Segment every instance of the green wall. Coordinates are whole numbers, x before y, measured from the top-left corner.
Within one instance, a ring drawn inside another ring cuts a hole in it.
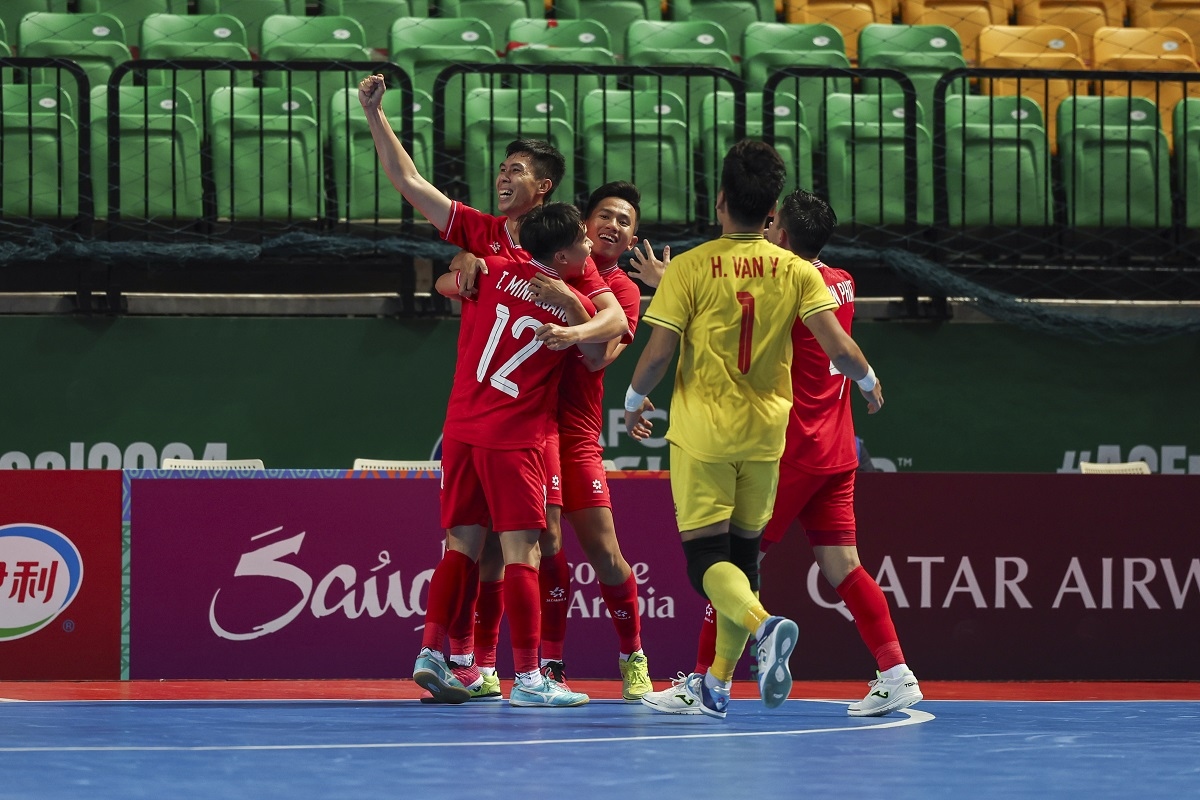
[[[0,466],[149,466],[163,455],[258,457],[274,468],[348,468],[355,457],[427,459],[439,435],[453,370],[457,321],[356,318],[132,317],[1,316]],[[1182,337],[1153,345],[1091,346],[996,325],[861,322],[854,332],[883,382],[887,406],[877,417],[858,416],[859,430],[873,455],[903,470],[1053,472],[1077,461],[1085,450],[1094,461],[1149,457],[1155,470],[1200,473],[1200,337]],[[609,454],[624,466],[666,468],[667,448],[635,444],[615,425],[605,427]],[[647,330],[642,330],[635,345],[608,370],[608,404],[615,419]],[[660,408],[667,408],[667,385],[651,395]],[[1117,448],[1102,459],[1101,446]]]

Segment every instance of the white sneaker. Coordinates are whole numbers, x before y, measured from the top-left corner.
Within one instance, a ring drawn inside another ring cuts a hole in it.
[[[720,718],[725,718],[729,699],[728,691],[712,690],[705,685],[705,676],[699,673],[688,675],[680,674],[673,680],[671,689],[659,692],[649,691],[641,697],[641,702],[659,712],[683,715],[704,715]]]
[[[856,717],[867,717],[880,716],[909,707],[921,701],[923,697],[918,681],[911,670],[905,669],[898,677],[886,678],[877,671],[877,679],[870,682],[871,690],[863,700],[848,706],[848,715]]]

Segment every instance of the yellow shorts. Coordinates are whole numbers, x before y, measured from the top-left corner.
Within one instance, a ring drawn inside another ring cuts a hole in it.
[[[712,463],[696,460],[673,443],[670,448],[670,477],[678,528],[684,532],[726,521],[743,530],[758,531],[763,529],[771,517],[779,480],[779,461],[748,461]]]

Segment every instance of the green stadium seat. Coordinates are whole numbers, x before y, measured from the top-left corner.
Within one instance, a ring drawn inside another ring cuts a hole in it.
[[[115,17],[105,14],[34,13],[24,16],[18,32],[19,54],[23,57],[56,57],[69,58],[86,71],[91,86],[105,85],[115,66],[131,59],[123,26]],[[32,83],[51,83],[54,70],[47,68],[30,69]],[[72,107],[78,107],[75,81],[64,76],[64,85],[72,99]]]
[[[633,22],[627,31],[626,62],[631,65],[653,68],[663,66],[704,66],[722,68],[737,74],[737,69],[728,48],[728,36],[718,24],[705,20],[678,22],[641,20]],[[719,91],[732,89],[728,82],[706,76],[661,76],[649,75],[634,77],[634,88],[649,91],[661,89],[673,92],[686,100],[693,126],[700,121],[700,107],[704,98]]]
[[[146,17],[141,26],[139,41],[141,58],[151,60],[206,59],[232,61],[249,61],[251,57],[244,25],[235,17],[225,14],[184,15],[155,14]],[[250,73],[237,73],[225,70],[153,70],[147,79],[154,84],[173,85],[188,95],[197,109],[197,121],[204,116],[201,110],[215,88],[234,85],[251,86],[254,76]]]
[[[379,51],[386,51],[388,47],[388,38],[391,27],[395,20],[401,17],[429,16],[429,0],[322,0],[320,11],[321,15],[346,16],[354,18],[362,25],[367,37],[367,46]]]
[[[1200,229],[1200,100],[1193,98],[1186,98],[1175,105],[1173,130],[1176,165],[1176,174],[1184,204],[1184,223],[1188,228]]]
[[[893,69],[904,73],[914,85],[918,100],[927,115],[934,114],[934,88],[941,77],[949,70],[966,68],[958,33],[945,25],[868,25],[862,32],[859,44],[859,66],[865,68]],[[864,79],[863,92],[900,92],[899,86],[893,81],[877,79]],[[965,79],[948,87],[947,94],[967,94],[967,83]]]
[[[5,85],[0,98],[0,144],[5,154],[0,182],[0,205],[6,218],[21,217],[71,219],[79,214],[79,132],[70,93],[54,84]]]
[[[122,86],[118,89],[120,100],[118,150],[120,162],[120,212],[122,217],[149,220],[195,219],[202,217],[201,134],[191,99],[185,92],[166,86]],[[109,152],[108,87],[100,86],[92,89],[92,170],[96,217],[107,217],[109,206]]]
[[[305,0],[197,0],[196,12],[200,14],[213,14],[222,13],[231,15],[239,19],[245,27],[251,49],[256,52],[261,40],[261,29],[263,21],[271,16],[280,15],[305,16]]]
[[[327,136],[332,163],[338,219],[398,219],[403,215],[405,202],[402,196],[392,185],[380,164],[372,135],[359,101],[357,88],[338,91],[331,99]],[[413,118],[413,141],[410,154],[420,173],[431,180],[433,173],[432,100],[426,92],[416,91],[409,111]],[[402,92],[390,88],[383,96],[383,109],[399,137],[404,113]]]
[[[976,226],[1049,226],[1052,221],[1052,199],[1047,136],[1040,107],[1033,99],[1021,96],[968,96],[947,98],[945,123],[947,140],[946,171],[950,223],[953,227]]]
[[[904,109],[899,96],[883,94],[850,95],[835,93],[826,98],[826,162],[829,202],[840,219],[863,225],[898,225],[906,222],[905,184],[906,154],[904,136]],[[917,120],[916,144],[918,199],[917,222],[928,225],[932,220],[931,138],[927,128]]]
[[[542,0],[437,0],[441,17],[478,19],[487,24],[495,36],[498,50],[502,50],[503,43],[498,38],[506,35],[511,24],[520,19],[544,16],[544,8]]]
[[[118,19],[122,24],[132,44],[134,33],[148,15],[161,13],[170,14],[188,14],[188,0],[78,0],[78,13],[106,13]]]
[[[321,149],[316,110],[311,96],[299,89],[223,87],[214,90],[210,104],[209,140],[211,144],[217,217],[231,220],[307,220],[319,215],[322,194]]]
[[[282,61],[335,60],[350,62],[365,62],[371,60],[371,53],[366,44],[366,35],[361,25],[353,18],[342,16],[316,16],[312,17],[272,16],[262,22],[260,54],[264,60]],[[320,74],[299,68],[289,73],[274,71],[263,74],[266,85],[299,88],[309,93],[320,106],[326,104],[336,91],[357,86],[360,79],[359,71],[343,71],[323,70]]]
[[[42,12],[66,13],[69,9],[69,0],[0,0],[0,20],[11,39],[6,40],[13,52],[18,52],[16,38],[23,18],[27,13]]]
[[[671,5],[673,20],[707,20],[717,23],[728,35],[731,54],[736,58],[741,58],[744,32],[750,24],[772,22],[776,19],[774,0],[672,0]]]
[[[583,152],[586,186],[595,187],[614,180],[630,180],[637,184],[641,192],[641,220],[642,224],[689,223],[695,219],[692,179],[681,180],[680,176],[692,176],[692,153],[688,137],[688,122],[684,101],[678,95],[665,91],[596,90],[584,97],[579,114],[577,127]]]
[[[608,30],[602,23],[591,19],[550,20],[527,18],[511,23],[508,33],[507,63],[521,65],[567,64],[578,66],[612,66],[617,64]],[[615,85],[613,78],[605,78],[584,72],[579,74],[546,76],[524,75],[517,82],[525,89],[549,89],[562,93],[574,109],[585,94],[593,90]]]
[[[465,64],[499,64],[492,29],[479,19],[461,18],[429,18],[401,17],[394,22],[389,39],[390,60],[404,69],[413,80],[414,88],[427,92],[434,98],[435,107],[444,102],[446,111],[446,147],[456,151],[462,147],[462,99],[470,89],[484,87],[485,77],[478,75],[461,73],[445,85],[445,98],[439,98],[434,90],[435,80],[442,71],[451,66]]]
[[[555,7],[556,18],[560,20],[589,18],[602,21],[610,32],[612,47],[618,56],[624,56],[628,28],[634,21],[641,20],[657,21],[662,19],[660,0],[556,0]]]
[[[1168,140],[1162,130],[1156,105],[1147,98],[1114,96],[1082,97],[1064,98],[1058,109],[1059,154],[1066,199],[1066,225],[1073,227],[1164,228],[1171,224],[1171,207]]]
[[[783,193],[787,194],[795,188],[811,189],[813,185],[813,147],[811,134],[807,126],[804,108],[792,94],[778,91],[774,96],[771,111],[773,119],[773,138],[771,142],[787,166],[787,176]],[[699,145],[703,160],[707,194],[710,204],[714,201],[719,187],[721,166],[725,155],[735,142],[734,92],[721,92],[703,101],[701,130]],[[759,92],[747,92],[746,137],[764,138],[763,94]]]
[[[748,25],[743,40],[742,73],[749,91],[762,91],[772,73],[783,67],[825,67],[850,69],[850,64],[840,32],[829,23],[775,23],[765,22]],[[822,148],[824,139],[824,104],[826,95],[836,92],[851,93],[853,81],[847,77],[811,78],[789,78],[778,84],[777,90],[792,93],[806,110],[815,147]]]
[[[571,124],[570,103],[560,94],[553,91],[525,91],[517,89],[494,89],[483,88],[470,90],[465,101],[468,122],[465,134],[465,170],[469,191],[469,204],[480,210],[495,214],[496,201],[495,180],[504,157],[503,150],[512,141],[519,138],[539,139],[548,142],[565,154],[572,154],[575,149],[574,129]],[[562,185],[554,192],[553,199],[568,202],[575,201],[573,160],[569,157]]]
[[[538,17],[528,17],[515,20],[510,25],[507,32],[508,40],[507,50],[510,52],[523,45],[540,45],[559,48],[598,48],[612,50],[612,39],[609,29],[600,21],[593,19],[576,19],[548,20]]]

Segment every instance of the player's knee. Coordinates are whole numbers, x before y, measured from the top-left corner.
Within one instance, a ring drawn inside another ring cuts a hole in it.
[[[710,567],[717,563],[731,561],[731,536],[727,533],[711,536],[707,536],[683,542],[689,580],[695,589],[703,596],[707,597],[703,585],[703,577]]]
[[[752,590],[756,592],[760,590],[759,560],[761,535],[753,538],[745,538],[737,536],[731,537],[730,548],[730,559],[748,578]]]

